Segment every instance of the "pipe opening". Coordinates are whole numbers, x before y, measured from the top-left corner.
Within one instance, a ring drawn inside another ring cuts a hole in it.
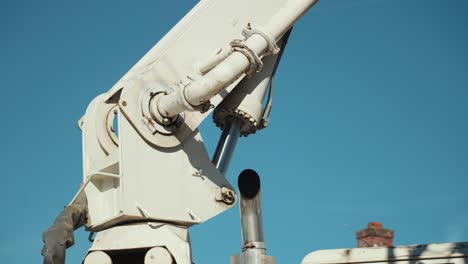
[[[251,169],[247,169],[243,171],[239,174],[238,180],[238,184],[239,190],[243,198],[250,199],[254,198],[259,192],[260,190],[260,179],[259,175],[253,170]]]

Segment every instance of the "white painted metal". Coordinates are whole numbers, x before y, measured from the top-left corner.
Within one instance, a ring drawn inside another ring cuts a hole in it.
[[[206,59],[200,62],[197,66],[198,69],[201,75],[204,75],[225,59],[229,56],[232,51],[230,46],[228,46],[224,48],[221,48],[215,51],[212,56],[207,57]]]
[[[81,195],[86,194],[88,203],[88,211],[89,213],[87,227],[92,228],[96,223],[100,223],[109,219],[109,215],[115,215],[120,213],[121,203],[121,199],[119,163],[119,149],[108,132],[108,115],[114,115],[113,110],[117,104],[107,102],[107,95],[103,94],[95,98],[88,107],[85,114],[82,119],[83,157],[83,184],[71,203],[72,203]]]
[[[128,225],[117,226],[98,232],[91,247],[90,252],[107,250],[108,252],[126,250],[131,255],[133,250],[138,249],[160,247],[167,249],[170,254],[174,259],[177,264],[192,264],[192,259],[190,247],[190,239],[187,228],[182,226],[177,226],[163,223],[150,222],[146,223],[139,223]]]
[[[96,140],[97,136],[95,123],[93,119],[97,116],[95,112],[103,102],[96,99],[90,106],[85,117],[83,126],[85,169],[85,180],[78,194],[86,193],[88,204],[89,217],[87,227],[92,230],[97,231],[107,228],[122,222],[142,220],[168,221],[185,225],[190,225],[200,223],[232,207],[235,197],[232,186],[216,168],[212,163],[204,146],[200,134],[196,131],[180,146],[163,151],[148,144],[145,140],[141,138],[124,116],[119,115],[119,151],[106,155]],[[230,190],[232,201],[227,202],[217,197],[224,197],[222,193],[223,188]]]
[[[264,98],[270,84],[274,68],[277,62],[279,53],[278,55],[269,56],[263,59],[263,70],[249,78],[244,78],[228,96],[218,105],[213,114],[213,121],[219,126],[224,127],[227,117],[231,116],[235,116],[241,119],[242,121],[240,129],[240,135],[245,136],[254,133],[259,129],[262,122],[264,108],[263,103]]]
[[[468,243],[464,242],[462,243],[451,243],[437,244],[390,247],[361,248],[345,249],[321,250],[313,252],[308,255],[303,259],[302,264],[341,264],[354,263],[409,264],[419,263],[430,264],[450,263],[453,264],[464,264],[468,262]]]
[[[164,116],[170,117],[175,116],[183,111],[190,110],[190,106],[197,106],[205,103],[243,75],[249,67],[250,63],[249,59],[243,54],[240,52],[233,52],[224,60],[202,77],[186,86],[179,92],[172,93],[163,97],[157,102],[159,112]],[[255,48],[261,51],[266,50],[268,44],[264,38],[259,35],[255,35],[246,41],[246,45],[255,52]],[[260,52],[256,52],[258,57]]]
[[[144,263],[145,264],[173,264],[173,260],[171,255],[168,251],[168,250],[162,247],[154,247],[147,252],[145,256]]]
[[[183,113],[183,124],[171,135],[163,135],[151,131],[142,119],[141,100],[143,88],[154,82],[163,83],[172,89],[171,96],[163,100],[163,105],[167,103],[176,108],[178,113],[182,110],[181,105],[187,110],[191,107],[186,98],[195,106],[199,100],[205,98],[205,94],[216,95],[210,99],[210,104],[216,107],[222,100],[244,76],[244,69],[250,64],[245,56],[235,52],[231,54],[235,59],[225,59],[221,64],[225,61],[234,61],[234,65],[227,65],[224,70],[214,68],[203,76],[200,70],[205,71],[219,61],[217,57],[213,59],[213,51],[220,51],[221,55],[226,53],[225,49],[234,39],[245,39],[242,33],[249,22],[255,30],[257,25],[265,25],[263,32],[271,35],[273,40],[280,39],[277,35],[288,29],[297,18],[315,2],[315,0],[205,0],[200,2],[162,39],[110,90],[109,97],[123,88],[120,104],[122,113],[129,119],[140,135],[153,145],[164,147],[173,147],[181,143],[189,134],[193,132],[210,112],[187,111]],[[265,50],[270,46],[262,35],[255,33],[246,42],[253,51]],[[284,29],[270,30],[268,25],[275,26],[275,22],[267,22],[280,12],[278,17],[282,19]],[[175,94],[182,95],[186,86],[191,87],[192,91],[188,92],[182,97]],[[217,77],[224,83],[218,87]],[[213,87],[205,86],[207,81]],[[205,77],[205,81],[197,81]],[[208,79],[204,76],[214,76]],[[204,65],[201,70],[200,64]]]
[[[199,79],[192,82],[188,85],[180,92],[173,93],[163,97],[159,100],[158,105],[159,112],[164,116],[171,117],[191,108],[189,106],[197,106],[206,102],[216,95],[229,85],[246,73],[249,67],[252,62],[241,52],[235,51],[205,75]],[[272,42],[276,43],[281,37],[317,0],[291,0],[285,2],[263,27],[255,28],[251,35],[245,41],[245,45],[258,57],[262,57],[271,51]]]
[[[103,94],[98,96],[91,102],[82,118],[83,160],[83,181],[85,181],[97,172],[103,170],[108,173],[118,175],[118,166],[114,166],[106,170],[102,167],[113,165],[111,163],[115,164],[118,160],[111,162],[107,162],[111,156],[118,152],[118,144],[115,143],[107,130],[109,115],[114,115],[113,110],[117,105],[114,103],[107,103],[107,94]]]
[[[135,217],[143,217],[147,219],[170,221],[188,225],[200,223],[230,208],[233,204],[227,204],[221,201],[216,201],[216,197],[221,191],[222,186],[233,191],[233,188],[220,172],[213,165],[204,146],[203,141],[198,131],[194,131],[180,146],[164,150],[153,147],[138,135],[126,118],[120,116],[119,121],[120,153],[120,164],[123,202],[121,210],[124,215]]]
[[[113,251],[129,251],[150,248],[145,257],[145,263],[182,264],[192,264],[190,241],[187,229],[190,225],[200,223],[230,208],[236,198],[232,187],[210,161],[197,128],[211,110],[205,112],[193,111],[195,107],[210,100],[210,104],[217,106],[245,76],[253,66],[258,68],[262,62],[257,59],[276,51],[275,44],[284,34],[317,0],[205,0],[200,2],[107,93],[96,97],[90,104],[79,125],[83,132],[83,184],[72,203],[80,196],[86,194],[88,203],[88,229],[99,232],[83,264],[113,264],[109,255]],[[391,263],[412,264],[417,261],[426,264],[447,263],[460,264],[468,262],[468,243],[439,244],[383,248],[369,248],[326,250],[314,252],[304,258],[302,264]],[[264,96],[269,79],[268,74],[263,73],[256,86],[245,86],[233,100],[241,96],[252,97],[237,106],[259,122],[259,103]],[[261,238],[250,241],[255,249],[244,247],[243,254],[233,257],[230,262],[235,264],[256,263],[273,264],[275,259],[265,255],[265,247]],[[146,106],[167,117],[173,117],[185,111],[174,129],[162,127],[154,129],[145,115]],[[110,125],[115,111],[119,111],[119,136],[114,135]],[[237,39],[244,39],[243,47],[236,46],[233,50],[226,45]],[[161,99],[152,101],[153,91],[169,94],[161,95]],[[249,22],[254,27],[241,34]]]
[[[99,251],[92,251],[94,252],[90,252],[86,257],[84,261],[84,264],[112,264],[112,261],[109,255],[108,256],[105,252]]]
[[[89,219],[87,226],[92,230],[101,230],[125,221],[143,220],[168,221],[185,225],[200,223],[231,207],[235,197],[225,196],[233,193],[230,185],[211,163],[196,128],[205,116],[199,113],[187,112],[180,117],[179,125],[172,130],[161,127],[152,128],[150,110],[145,109],[155,92],[174,93],[185,87],[185,83],[191,83],[187,99],[198,100],[212,88],[185,76],[196,76],[199,71],[195,69],[198,62],[209,56],[208,51],[223,46],[230,41],[242,36],[242,30],[247,23],[270,25],[274,22],[266,22],[276,16],[284,18],[285,24],[274,30],[267,26],[259,32],[255,27],[245,43],[257,55],[272,49],[271,39],[275,40],[315,1],[281,0],[234,1],[220,0],[207,0],[200,3],[165,37],[109,92],[96,98],[89,106],[83,120],[83,145],[84,183],[79,193],[86,193],[88,199]],[[200,79],[213,74],[222,78],[223,88],[234,81],[232,74],[239,75],[239,71],[231,69],[232,64],[238,69],[248,67],[249,62],[242,52],[234,52]],[[119,105],[119,137],[117,143],[108,126],[118,101]],[[250,91],[258,105],[265,93],[266,81],[262,81],[258,91]],[[244,9],[245,5],[253,8],[258,5],[258,9]],[[209,62],[204,68],[209,68],[214,64]],[[217,34],[205,34],[211,30]],[[193,89],[197,83],[202,86]],[[217,105],[223,97],[218,97]],[[242,62],[237,67],[235,62]],[[197,49],[195,53],[193,44]]]
[[[126,250],[161,247],[166,248],[177,264],[191,264],[190,244],[187,229],[191,225],[200,223],[232,207],[236,199],[232,186],[215,167],[209,158],[197,128],[211,110],[202,113],[193,107],[210,100],[210,104],[216,107],[244,77],[248,69],[262,65],[259,57],[271,52],[276,52],[275,43],[281,36],[316,0],[205,0],[200,2],[108,92],[97,97],[90,103],[80,123],[83,134],[83,183],[72,203],[80,196],[86,195],[88,203],[88,221],[85,226],[90,230],[98,232],[85,262],[89,264],[105,263],[113,250]],[[249,95],[254,97],[256,106],[247,108],[259,108],[266,89],[265,82],[261,81],[258,90],[251,90]],[[165,126],[158,124],[166,122],[154,113],[160,106],[165,116],[179,115],[173,126]],[[169,259],[159,248],[149,252],[147,263],[153,263],[154,256],[165,264]],[[114,114],[118,113],[118,135],[114,134],[112,126]],[[235,42],[237,46],[226,48],[232,41],[245,38],[245,42]],[[252,29],[242,32],[248,24],[254,25]],[[255,25],[265,25],[261,29]]]

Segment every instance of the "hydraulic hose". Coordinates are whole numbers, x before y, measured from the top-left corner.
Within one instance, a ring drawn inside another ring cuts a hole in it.
[[[64,264],[65,262],[66,249],[75,244],[74,235],[74,230],[84,225],[87,217],[87,201],[84,195],[81,199],[77,199],[76,202],[65,207],[55,220],[53,225],[43,233],[44,246],[41,253],[44,257],[44,264]]]

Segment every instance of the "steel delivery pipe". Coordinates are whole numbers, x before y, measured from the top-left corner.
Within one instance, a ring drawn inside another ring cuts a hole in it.
[[[182,112],[202,104],[206,102],[223,90],[229,85],[242,76],[250,67],[250,63],[246,55],[238,51],[234,51],[221,62],[202,77],[194,81],[187,86],[180,92],[176,92],[163,96],[156,102],[158,113],[164,117],[171,118]],[[318,1],[316,0],[290,0],[273,16],[267,24],[259,28],[265,34],[271,37],[273,41],[277,42],[288,29],[310,8]],[[266,55],[269,49],[269,42],[262,35],[255,33],[245,40],[245,45],[259,57]]]

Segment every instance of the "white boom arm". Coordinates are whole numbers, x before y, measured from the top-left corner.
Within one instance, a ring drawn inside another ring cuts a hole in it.
[[[261,61],[256,60],[268,54],[276,54],[279,50],[276,44],[284,34],[300,17],[307,10],[317,1],[315,0],[294,0],[292,1],[287,1],[265,25],[251,29],[247,28],[244,32],[245,40],[240,43],[230,43],[236,49],[204,76],[188,85],[179,93],[176,92],[162,97],[156,102],[158,113],[165,117],[172,117],[182,112],[205,103],[244,74],[253,71],[261,71]]]
[[[285,34],[293,25],[317,0],[205,0],[200,2],[121,79],[106,93],[98,96],[91,102],[79,124],[83,132],[83,184],[72,202],[87,200],[87,229],[98,233],[84,264],[112,263],[113,254],[124,250],[135,254],[144,248],[153,248],[146,253],[145,263],[163,263],[192,264],[190,246],[187,229],[192,225],[201,223],[232,207],[237,199],[234,189],[224,176],[228,163],[226,156],[230,154],[239,135],[248,135],[265,126],[264,113],[262,103],[278,61]],[[229,130],[224,139],[216,155],[216,166],[209,158],[198,130],[200,124],[213,109],[216,125]],[[118,128],[113,126],[114,117],[118,122]],[[150,262],[156,258],[160,262]]]

